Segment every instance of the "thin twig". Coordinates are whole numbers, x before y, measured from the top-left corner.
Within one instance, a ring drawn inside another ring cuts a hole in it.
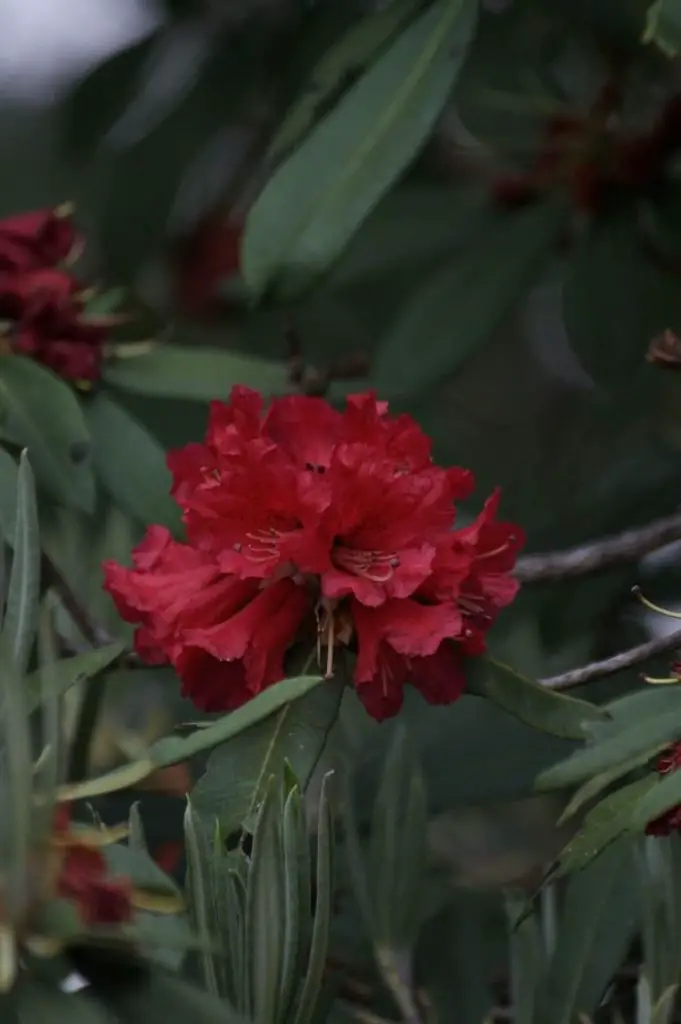
[[[563,690],[598,679],[610,676],[640,664],[656,656],[681,648],[681,629],[667,635],[649,641],[607,658],[558,675],[538,680],[543,686],[556,690]]]
[[[681,540],[681,513],[676,513],[656,520],[641,528],[628,530],[622,533],[562,551],[524,556],[518,560],[515,573],[517,579],[524,583],[532,583],[575,578],[617,565],[637,561],[644,556],[670,543]]]

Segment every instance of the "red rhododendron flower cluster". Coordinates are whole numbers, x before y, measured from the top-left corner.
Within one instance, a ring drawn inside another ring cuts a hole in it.
[[[284,657],[294,642],[307,640],[312,651],[317,643],[320,663],[331,676],[336,649],[347,644],[358,650],[353,682],[366,708],[378,720],[395,713],[401,706],[404,683],[412,683],[430,703],[451,703],[464,688],[462,657],[484,651],[486,632],[500,610],[512,600],[519,586],[510,574],[523,541],[522,530],[497,520],[499,493],[492,494],[474,523],[454,530],[455,502],[470,495],[474,480],[469,470],[434,466],[428,439],[409,416],[389,417],[386,406],[369,393],[350,397],[342,414],[320,398],[292,396],[274,400],[267,410],[257,392],[235,387],[229,403],[212,403],[206,441],[169,454],[174,496],[183,511],[187,542],[176,542],[164,527],[152,526],[134,553],[132,570],[110,562],[105,565],[106,586],[124,619],[137,624],[136,649],[147,663],[171,661],[182,680],[184,693],[205,711],[235,708],[284,676]]]
[[[56,894],[76,905],[84,923],[90,926],[116,925],[128,921],[132,916],[132,885],[127,878],[109,878],[106,860],[100,849],[94,847],[81,840],[71,829],[69,808],[63,805],[55,811],[51,846],[59,853],[56,883]]]
[[[75,382],[90,382],[99,378],[107,331],[105,321],[87,316],[84,288],[64,267],[82,250],[82,240],[75,230],[66,209],[30,212],[0,221],[0,315],[6,348],[39,361],[64,379]]]
[[[645,830],[646,834],[659,837],[668,836],[675,832],[681,832],[681,804],[671,808],[649,823]],[[666,775],[681,768],[681,742],[675,742],[658,757],[655,768],[660,775]]]

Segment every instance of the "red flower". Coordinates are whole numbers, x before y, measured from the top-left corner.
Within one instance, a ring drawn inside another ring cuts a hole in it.
[[[57,895],[76,904],[84,923],[88,925],[114,925],[128,921],[132,916],[132,903],[133,891],[131,883],[126,879],[109,878],[106,860],[101,851],[79,840],[78,835],[71,830],[69,806],[61,805],[55,811],[53,823],[52,846],[61,853],[56,882]]]
[[[474,484],[469,470],[439,468],[432,463],[429,441],[410,417],[389,418],[386,406],[368,393],[351,397],[343,414],[321,399],[295,396],[275,400],[266,411],[257,393],[236,387],[228,404],[213,403],[206,440],[169,455],[174,495],[183,511],[188,543],[176,543],[163,529],[153,526],[135,553],[133,570],[107,563],[106,584],[125,620],[138,623],[137,649],[148,661],[170,660],[182,678],[184,691],[197,705],[212,710],[233,708],[283,676],[284,655],[295,641],[307,637],[327,648],[326,665],[330,673],[336,645],[356,643],[359,649],[354,682],[370,713],[380,719],[398,710],[407,677],[430,702],[445,703],[458,698],[463,686],[461,655],[484,651],[484,635],[500,609],[514,598],[518,585],[509,577],[523,539],[522,532],[496,520],[498,495],[493,495],[473,525],[454,531],[455,501],[467,497]]]
[[[658,837],[670,835],[675,832],[681,832],[681,805],[676,805],[646,825],[645,834]],[[655,766],[658,773],[664,775],[677,771],[681,766],[681,742],[677,741],[670,745],[658,758]]]
[[[80,285],[72,276],[57,268],[47,268],[14,275],[0,275],[0,320],[9,322],[7,334],[10,350],[41,362],[67,381],[93,381],[99,378],[107,331],[103,328],[84,321]]]
[[[52,266],[73,257],[81,247],[82,242],[66,212],[67,208],[63,207],[56,210],[50,209],[30,212],[10,217],[0,221],[0,273],[12,272],[23,273]]]

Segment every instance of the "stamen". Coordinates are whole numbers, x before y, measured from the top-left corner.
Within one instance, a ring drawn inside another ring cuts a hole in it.
[[[333,677],[334,638],[335,622],[334,616],[331,612],[328,617],[327,646],[327,656],[325,678],[329,679]]]
[[[338,545],[334,550],[333,557],[336,566],[354,574],[368,579],[373,582],[384,583],[390,580],[401,563],[398,555],[394,552],[387,553],[369,550],[357,550]]]
[[[515,542],[515,536],[511,535],[508,539],[507,542],[493,550],[480,554],[476,555],[476,560],[482,560],[488,558],[490,558],[502,553],[508,549],[511,543]]]
[[[675,619],[681,619],[681,612],[674,612],[668,609],[665,609],[648,600],[642,593],[639,587],[637,586],[632,589],[632,592],[645,607],[652,611],[667,617]]]
[[[678,676],[668,677],[669,678],[652,677],[641,675],[644,682],[651,685],[668,685],[677,684],[681,681]]]

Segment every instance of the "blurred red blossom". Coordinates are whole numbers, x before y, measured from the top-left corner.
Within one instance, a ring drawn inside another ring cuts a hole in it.
[[[108,337],[106,318],[91,318],[87,313],[86,293],[78,280],[63,265],[81,251],[82,240],[75,230],[65,208],[25,213],[0,221],[0,320],[3,330],[4,350],[26,356],[43,364],[65,380],[79,384],[99,380],[105,345]]]
[[[472,524],[454,530],[455,503],[471,495],[474,480],[469,470],[434,466],[429,440],[409,416],[391,417],[371,393],[350,396],[342,414],[322,399],[296,395],[274,400],[266,410],[260,394],[237,386],[228,403],[213,402],[206,439],[169,454],[173,494],[183,513],[187,542],[178,542],[161,526],[152,526],[133,554],[133,569],[106,562],[104,582],[124,620],[138,624],[135,648],[147,663],[172,662],[182,680],[184,693],[200,707],[213,712],[237,707],[284,676],[284,657],[294,642],[307,640],[327,650],[320,662],[330,677],[337,647],[350,645],[358,650],[354,681],[360,699],[373,717],[381,719],[398,712],[407,680],[431,703],[451,703],[465,689],[462,657],[484,651],[486,633],[501,608],[513,601],[518,585],[510,575],[524,538],[521,529],[496,519],[499,495],[495,493]]]
[[[659,837],[668,836],[673,833],[681,830],[681,805],[676,805],[648,823],[645,831],[647,835]],[[670,745],[658,758],[655,766],[658,773],[664,775],[677,771],[681,766],[681,742],[677,741]]]
[[[74,903],[86,925],[115,925],[129,921],[133,913],[133,889],[129,879],[109,877],[107,863],[102,851],[82,838],[72,829],[68,805],[60,805],[54,814],[51,846],[57,855],[56,888],[57,895]]]

